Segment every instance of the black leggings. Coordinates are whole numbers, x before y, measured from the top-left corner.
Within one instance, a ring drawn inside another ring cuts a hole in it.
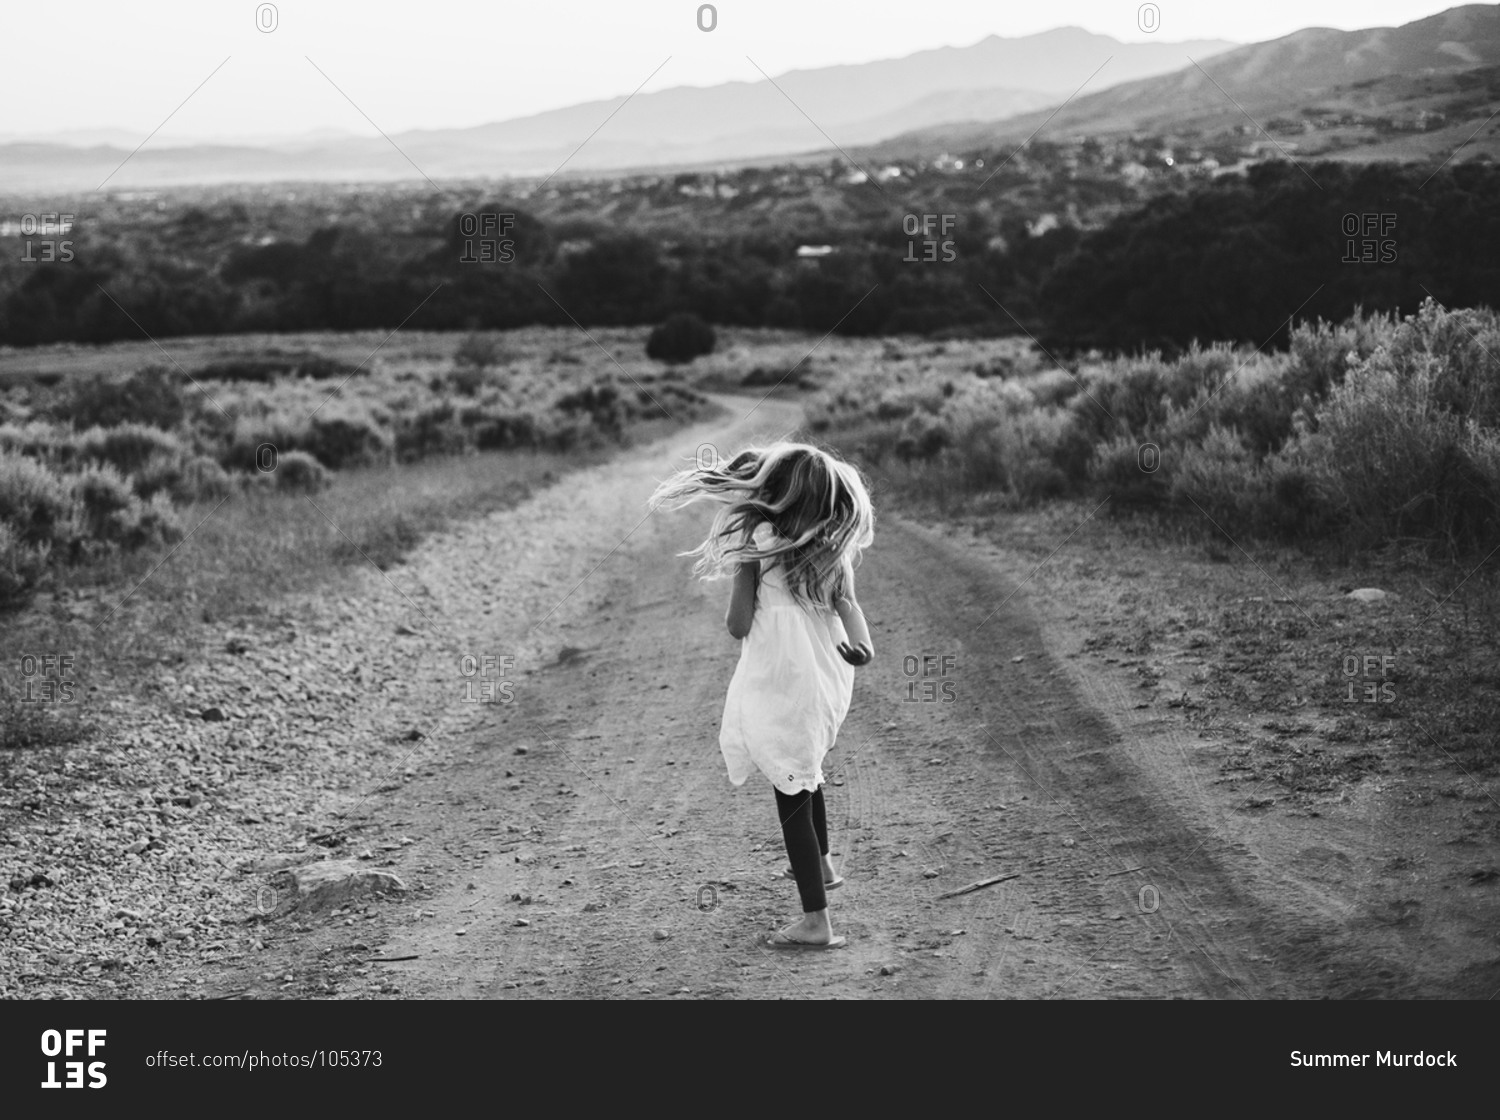
[[[775,796],[785,844],[797,884],[804,912],[810,913],[826,909],[827,901],[823,875],[822,857],[829,852],[824,798],[820,788],[814,791],[800,791],[790,796],[775,789]]]

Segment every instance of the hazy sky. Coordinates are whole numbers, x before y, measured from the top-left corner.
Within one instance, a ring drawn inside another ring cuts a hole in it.
[[[174,112],[153,143],[340,129],[367,134],[423,127],[463,127],[630,92],[652,75],[644,90],[761,78],[754,63],[769,73],[894,57],[933,47],[969,45],[989,35],[1020,36],[1071,24],[1128,41],[1222,38],[1244,43],[1275,38],[1310,25],[1350,29],[1410,22],[1454,5],[1410,0],[1278,0],[1157,0],[1160,29],[1149,35],[1138,24],[1139,0],[1067,0],[1021,3],[945,0],[720,0],[715,30],[697,28],[699,4],[690,0],[529,0],[525,3],[373,0],[285,0],[275,5],[276,30],[257,30],[257,0],[52,0],[8,11],[10,39],[0,71],[0,136],[37,135],[60,130],[120,128],[144,137]]]

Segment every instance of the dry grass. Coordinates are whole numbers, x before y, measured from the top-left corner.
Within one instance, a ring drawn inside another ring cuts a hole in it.
[[[317,588],[337,596],[352,570],[370,565],[388,571],[426,536],[453,523],[514,505],[562,473],[606,460],[612,452],[604,448],[567,453],[513,451],[428,459],[414,464],[356,469],[336,473],[328,490],[307,497],[273,489],[237,491],[221,504],[205,501],[182,509],[186,538],[177,545],[112,556],[69,572],[67,585],[39,596],[31,609],[0,622],[7,653],[0,696],[0,747],[63,746],[89,731],[78,710],[92,705],[24,702],[21,655],[72,655],[70,678],[80,699],[96,688],[112,696],[128,695],[133,681],[156,664],[180,662],[196,655],[192,643],[208,623],[218,635],[284,624],[275,606],[282,596]],[[635,433],[639,439],[651,435],[655,427]]]

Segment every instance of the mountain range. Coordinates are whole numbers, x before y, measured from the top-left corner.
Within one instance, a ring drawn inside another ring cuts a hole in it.
[[[1474,81],[1458,81],[1455,88],[1468,91],[1457,114],[1450,113],[1444,127],[1426,131],[1427,147],[1436,150],[1466,140],[1480,121],[1486,121],[1496,99],[1497,75],[1485,72],[1500,65],[1500,5],[1466,5],[1397,27],[1343,31],[1312,27],[1275,40],[1239,47],[1206,59],[1196,55],[1174,73],[1121,83],[1099,93],[1091,89],[1059,109],[1025,112],[1001,120],[961,122],[911,130],[864,153],[872,158],[912,158],[971,147],[1020,143],[1046,125],[1046,136],[1197,131],[1203,134],[1245,125],[1253,135],[1279,115],[1316,116],[1323,112],[1392,117],[1407,109],[1413,117],[1425,108],[1424,95],[1454,89],[1453,76],[1473,73]],[[1357,145],[1338,154],[1357,158],[1419,156],[1407,138],[1396,134],[1373,146]],[[1474,140],[1492,150],[1496,145],[1495,133],[1483,132]],[[1473,93],[1482,85],[1488,95]]]
[[[874,143],[904,132],[955,121],[996,120],[1061,102],[1106,61],[1095,88],[1169,72],[1181,66],[1184,54],[1212,57],[1236,45],[1222,40],[1128,44],[1071,26],[1016,39],[991,36],[969,47],[926,50],[899,59],[791,71],[755,82],[736,81],[708,87],[685,87],[591,102],[470,128],[413,130],[384,137],[324,135],[249,143],[147,144],[125,163],[135,144],[121,141],[118,130],[78,130],[65,144],[25,137],[0,146],[0,189],[93,189],[108,175],[111,188],[236,181],[413,179],[420,174],[440,178],[551,174],[565,164],[569,171],[744,160]]]
[[[1500,125],[1488,119],[1500,93],[1500,5],[1467,5],[1397,27],[1344,31],[1310,27],[1275,40],[1242,46],[1219,40],[1128,44],[1071,26],[1015,39],[991,36],[971,46],[920,51],[902,58],[787,72],[765,80],[687,87],[584,103],[471,128],[410,130],[385,138],[326,133],[234,143],[146,144],[135,155],[113,130],[83,130],[62,143],[28,139],[0,145],[0,190],[93,190],[107,175],[112,190],[196,183],[486,178],[763,161],[771,157],[825,158],[842,153],[861,160],[930,158],[942,152],[1020,144],[1031,137],[1158,133],[1259,136],[1276,121],[1283,151],[1354,158],[1422,158],[1466,145],[1466,155],[1500,151]]]

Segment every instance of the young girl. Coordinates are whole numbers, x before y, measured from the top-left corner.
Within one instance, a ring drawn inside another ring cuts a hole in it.
[[[734,578],[726,624],[732,636],[742,640],[741,655],[725,702],[720,741],[730,780],[737,787],[756,768],[772,783],[787,851],[802,903],[803,919],[766,938],[767,946],[789,949],[827,949],[846,943],[833,933],[825,892],[842,884],[830,860],[823,793],[822,759],[834,743],[852,699],[853,667],[867,664],[874,654],[868,627],[854,595],[854,567],[873,538],[873,512],[866,487],[856,468],[813,446],[784,441],[743,451],[726,464],[682,471],[658,487],[651,504],[676,509],[702,499],[722,503],[706,541],[686,555],[699,557],[693,571],[703,579]]]

